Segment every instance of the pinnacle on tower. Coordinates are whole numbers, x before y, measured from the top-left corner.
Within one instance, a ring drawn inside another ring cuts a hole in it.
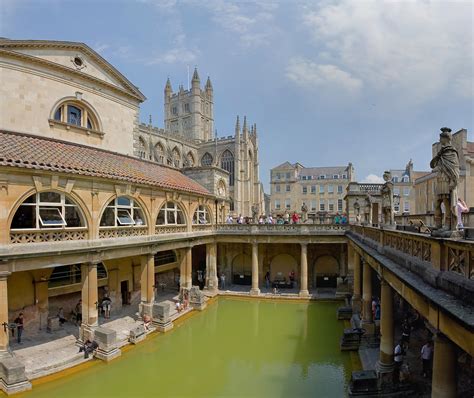
[[[172,92],[172,88],[169,77],[168,76],[165,87],[165,92]]]
[[[197,84],[201,83],[200,82],[200,79],[198,73],[197,68],[195,68],[194,71],[192,78],[192,84],[198,83]]]
[[[254,135],[257,136],[257,126],[255,122],[254,125]]]
[[[246,116],[244,116],[243,125],[243,132],[244,134],[248,132],[247,127],[247,123]]]
[[[235,137],[240,136],[240,124],[239,117],[237,114],[235,129]]]
[[[213,91],[213,88],[209,75],[206,82],[205,89],[208,91]]]

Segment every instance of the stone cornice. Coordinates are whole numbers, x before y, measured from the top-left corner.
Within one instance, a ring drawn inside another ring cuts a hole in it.
[[[147,98],[137,90],[132,87],[130,87],[131,83],[127,83],[121,79],[119,79],[123,84],[127,86],[128,90],[126,90],[110,83],[104,81],[93,76],[47,60],[33,56],[1,48],[6,46],[0,41],[0,56],[2,56],[19,59],[34,63],[53,70],[57,70],[69,75],[88,81],[106,88],[113,91],[142,102]]]

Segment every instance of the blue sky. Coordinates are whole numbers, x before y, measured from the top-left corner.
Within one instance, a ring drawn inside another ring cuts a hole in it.
[[[198,67],[203,83],[208,74],[212,79],[215,97],[215,126],[219,136],[233,134],[236,115],[246,115],[250,122],[257,123],[260,142],[260,175],[267,188],[269,169],[287,160],[309,166],[324,166],[354,164],[358,180],[374,180],[388,168],[403,168],[411,157],[417,170],[427,170],[431,154],[431,144],[438,139],[439,127],[467,128],[471,141],[474,122],[473,55],[473,2],[390,1],[243,1],[205,0],[49,1],[1,0],[0,36],[16,39],[52,39],[84,42],[96,50],[138,86],[148,99],[141,107],[141,120],[146,121],[151,113],[154,125],[163,126],[163,90],[166,78],[170,77],[174,89],[187,83],[187,67]]]

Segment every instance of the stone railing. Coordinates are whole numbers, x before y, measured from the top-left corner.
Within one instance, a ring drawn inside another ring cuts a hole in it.
[[[458,240],[434,238],[428,235],[424,234],[393,230],[383,229],[359,225],[351,225],[350,229],[352,233],[359,237],[367,240],[383,251],[391,251],[407,258],[411,257],[425,263],[431,264],[436,270],[443,271],[451,271],[466,278],[474,280],[474,243],[464,240]]]
[[[193,224],[192,227],[192,231],[195,232],[211,232],[215,231],[215,226],[212,224]]]
[[[187,232],[188,228],[186,225],[159,225],[155,226],[155,233],[156,235],[163,234],[168,234],[183,233]]]
[[[79,228],[57,229],[50,228],[52,229],[32,230],[10,230],[10,243],[15,244],[31,243],[50,242],[62,241],[81,240],[88,240],[88,232],[87,228]]]
[[[101,227],[99,230],[99,239],[117,238],[133,236],[141,236],[148,235],[148,227],[146,226],[135,227],[134,225],[129,227]]]
[[[383,184],[369,183],[364,183],[350,182],[348,188],[348,193],[363,193],[380,194]]]
[[[220,224],[216,226],[217,232],[223,233],[246,234],[268,234],[266,233],[275,234],[319,234],[325,232],[339,232],[344,233],[349,227],[348,225],[336,224]]]

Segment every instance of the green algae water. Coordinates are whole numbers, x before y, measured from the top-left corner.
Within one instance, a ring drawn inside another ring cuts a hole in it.
[[[350,354],[339,351],[339,340],[343,330],[343,323],[336,320],[336,309],[340,304],[333,302],[307,303],[220,298],[205,310],[180,323],[171,331],[165,334],[155,334],[133,348],[123,353],[121,357],[107,364],[102,362],[56,380],[34,386],[33,390],[19,396],[27,398],[126,397],[345,397],[351,370]]]

